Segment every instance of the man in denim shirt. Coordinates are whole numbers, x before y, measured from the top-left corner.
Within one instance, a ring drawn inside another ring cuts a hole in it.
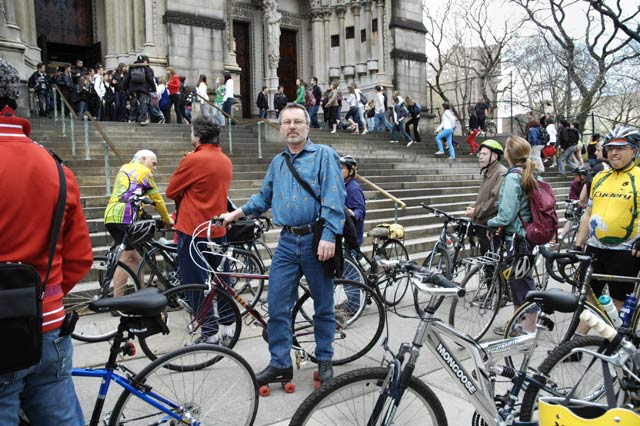
[[[223,227],[246,215],[260,215],[272,207],[274,223],[283,227],[270,269],[268,296],[268,333],[271,358],[269,366],[256,375],[258,386],[279,382],[284,383],[291,380],[293,371],[290,353],[292,344],[292,326],[291,311],[297,299],[299,282],[303,274],[307,280],[314,303],[314,333],[316,344],[315,355],[318,360],[318,377],[321,383],[331,378],[333,373],[331,365],[335,327],[333,303],[333,279],[327,273],[322,263],[331,259],[335,253],[335,235],[343,233],[345,190],[337,154],[331,147],[313,144],[308,138],[310,118],[303,105],[289,104],[280,112],[280,131],[286,144],[284,152],[277,154],[271,162],[259,193],[253,195],[245,205],[235,211],[221,215],[224,219]],[[312,225],[321,218],[325,221],[317,253],[312,252],[313,233]],[[300,176],[313,190],[316,197],[311,196],[298,182],[291,173],[286,163],[286,156],[291,158],[293,165]]]

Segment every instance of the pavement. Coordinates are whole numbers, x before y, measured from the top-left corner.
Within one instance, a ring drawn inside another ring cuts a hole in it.
[[[422,349],[414,374],[431,387],[440,400],[445,410],[449,425],[463,425],[470,424],[474,409],[466,399],[464,389],[455,385],[448,373],[440,365],[428,349]],[[255,424],[260,426],[273,425],[287,425],[298,406],[314,390],[312,376],[317,365],[309,362],[294,372],[295,392],[287,395],[279,386],[272,386],[272,396],[259,398],[259,406]],[[401,342],[412,342],[418,323],[411,298],[408,293],[396,309],[387,311],[387,326],[380,340],[372,350],[363,357],[347,365],[334,367],[335,375],[357,368],[380,366],[384,356],[384,351],[381,345],[383,338],[387,336],[389,348],[396,352]],[[269,362],[268,344],[261,338],[261,329],[248,325],[244,322],[241,337],[234,350],[249,362],[255,372],[262,370]],[[108,355],[108,343],[89,344],[75,341],[74,366],[96,366],[105,362]],[[100,383],[96,379],[75,377],[74,381],[86,418],[90,417]],[[135,371],[141,370],[148,361],[140,349],[135,357],[124,361],[125,365]],[[107,397],[103,414],[111,410],[121,390],[114,386]],[[449,348],[456,351],[456,357],[462,360],[467,370],[470,371],[470,360],[464,350],[453,344]],[[493,325],[503,325],[513,311],[510,306],[501,309]],[[437,315],[447,321],[449,301],[442,305]],[[492,339],[499,338],[489,330],[485,338]],[[358,320],[366,325],[368,320],[366,316]],[[166,338],[171,339],[171,333]]]

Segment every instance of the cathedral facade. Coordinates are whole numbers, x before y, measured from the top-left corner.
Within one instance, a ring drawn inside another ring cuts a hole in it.
[[[315,75],[322,87],[328,82],[339,81],[341,90],[354,81],[368,95],[377,84],[409,94],[422,103],[426,103],[426,63],[423,16],[423,0],[264,0],[242,1],[220,0],[0,0],[0,56],[14,65],[26,80],[38,62],[46,62],[50,69],[79,58],[88,67],[100,62],[108,69],[115,69],[119,63],[131,64],[141,54],[148,56],[157,76],[169,65],[186,78],[186,86],[194,86],[200,74],[206,74],[210,86],[226,71],[234,77],[237,98],[242,103],[242,116],[256,115],[255,98],[264,85],[272,95],[280,83],[291,100],[295,89],[295,81],[298,77],[306,82]]]

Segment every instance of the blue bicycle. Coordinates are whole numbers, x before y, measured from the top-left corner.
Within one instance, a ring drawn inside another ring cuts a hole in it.
[[[89,425],[94,426],[101,424],[113,426],[132,425],[191,425],[195,426],[214,424],[253,425],[258,407],[258,395],[254,372],[246,361],[233,351],[216,345],[206,344],[187,346],[162,356],[149,364],[137,374],[117,360],[120,355],[130,356],[134,354],[133,338],[168,332],[164,314],[168,300],[155,288],[146,288],[127,296],[101,299],[91,303],[88,308],[97,312],[120,312],[119,326],[111,346],[109,359],[103,368],[73,368],[72,376],[100,378],[101,384]],[[104,403],[112,381],[124,389],[112,410],[103,415]]]

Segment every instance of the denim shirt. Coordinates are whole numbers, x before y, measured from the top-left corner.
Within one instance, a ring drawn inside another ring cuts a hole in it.
[[[252,195],[242,209],[245,215],[259,215],[272,208],[274,223],[281,226],[300,226],[310,224],[322,217],[326,221],[321,240],[333,242],[336,234],[342,234],[344,222],[345,188],[337,154],[333,149],[327,146],[314,144],[308,138],[302,151],[294,156],[287,147],[284,152],[276,155],[270,164],[259,193]],[[286,163],[285,156],[290,156],[293,164],[301,178],[306,181],[323,203],[318,203],[297,181],[291,173]]]
[[[493,227],[503,227],[506,239],[511,240],[514,233],[522,236],[526,236],[526,232],[518,215],[520,214],[525,221],[529,222],[532,218],[528,199],[524,197],[521,183],[522,181],[522,169],[516,167],[512,167],[503,175],[504,177],[499,193],[498,204],[498,214],[487,222],[487,225]]]

